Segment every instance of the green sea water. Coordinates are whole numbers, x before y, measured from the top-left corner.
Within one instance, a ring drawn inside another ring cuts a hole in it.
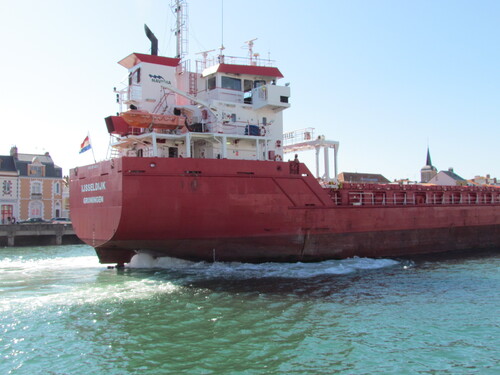
[[[144,255],[136,258],[128,269],[115,270],[99,264],[92,248],[83,245],[54,247],[0,248],[0,374],[500,374],[500,253],[463,254],[445,257],[398,260],[354,259],[306,264],[288,264],[196,263],[168,259],[154,260]]]

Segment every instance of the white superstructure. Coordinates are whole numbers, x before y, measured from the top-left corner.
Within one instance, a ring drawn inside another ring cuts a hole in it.
[[[249,58],[237,58],[220,55],[210,58],[205,51],[202,61],[196,61],[194,72],[190,68],[190,62],[176,58],[134,53],[118,62],[129,70],[128,82],[123,89],[115,89],[120,115],[107,118],[108,130],[113,136],[112,156],[141,156],[238,159],[251,160],[283,160],[282,136],[283,132],[282,111],[289,107],[290,89],[287,85],[281,86],[276,83],[283,76],[277,68],[269,66],[270,62],[259,58],[256,53]],[[130,120],[130,116],[140,117],[142,122],[139,126]],[[168,120],[168,125],[159,125],[155,120]],[[252,40],[248,47],[253,48]]]

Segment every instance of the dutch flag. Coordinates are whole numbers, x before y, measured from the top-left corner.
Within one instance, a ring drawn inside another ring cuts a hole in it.
[[[92,148],[91,147],[89,136],[87,136],[84,140],[81,145],[80,154]]]

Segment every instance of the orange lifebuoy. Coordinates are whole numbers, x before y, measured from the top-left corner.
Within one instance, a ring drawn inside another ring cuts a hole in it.
[[[275,155],[274,160],[277,161],[282,161],[282,157],[279,155]]]
[[[261,136],[265,136],[266,134],[266,129],[265,127],[261,127],[260,130],[260,134]]]

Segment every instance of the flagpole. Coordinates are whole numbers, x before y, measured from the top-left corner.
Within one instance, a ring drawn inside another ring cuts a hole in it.
[[[91,148],[93,156],[94,161],[95,165],[97,163],[95,158],[94,149],[93,149],[90,137],[90,134],[89,131],[87,136],[89,140],[89,144],[91,145]]]

